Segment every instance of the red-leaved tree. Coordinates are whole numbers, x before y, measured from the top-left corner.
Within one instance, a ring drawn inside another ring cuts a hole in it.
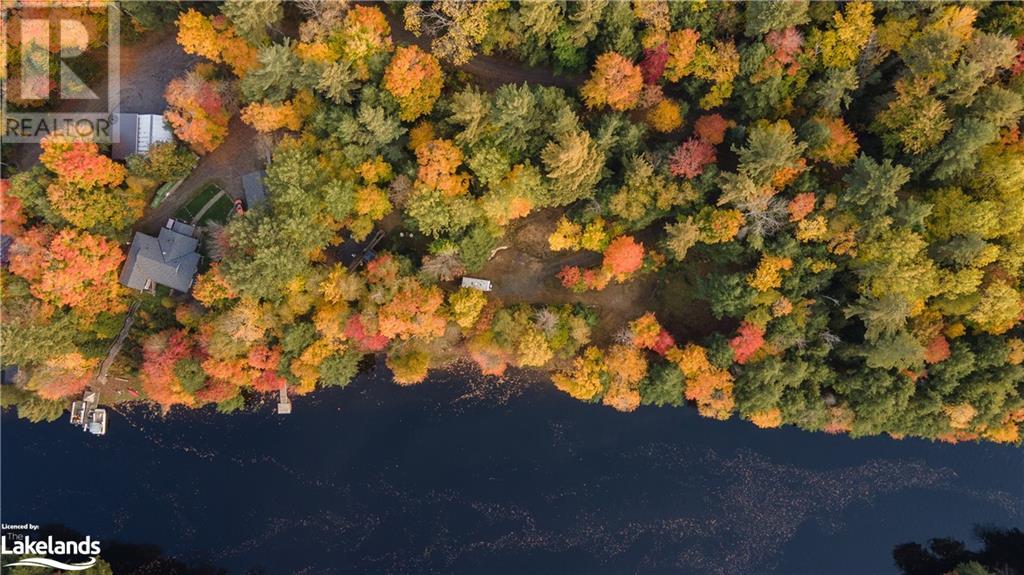
[[[158,403],[165,409],[176,404],[191,405],[194,401],[193,396],[183,388],[174,368],[180,360],[198,357],[198,351],[192,338],[183,330],[168,330],[151,336],[143,342],[143,360],[140,370],[143,390],[148,398]]]
[[[648,84],[655,84],[662,78],[669,56],[667,43],[663,43],[651,48],[644,50],[644,58],[640,64],[641,71],[643,75],[644,82]]]
[[[742,322],[738,329],[738,335],[730,340],[729,344],[733,351],[734,359],[738,364],[744,364],[764,345],[764,330],[759,326],[745,322]]]
[[[709,143],[701,139],[692,138],[682,143],[674,152],[669,159],[669,168],[671,173],[676,176],[691,179],[701,174],[706,166],[716,161],[716,153],[714,147]]]

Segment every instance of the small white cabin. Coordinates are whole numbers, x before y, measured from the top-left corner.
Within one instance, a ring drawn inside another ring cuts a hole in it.
[[[461,287],[475,289],[485,292],[489,292],[492,288],[492,284],[490,280],[467,277],[463,277],[462,280]]]

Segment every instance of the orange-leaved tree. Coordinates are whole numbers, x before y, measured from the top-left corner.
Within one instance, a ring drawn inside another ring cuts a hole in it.
[[[647,374],[648,362],[642,350],[632,346],[618,344],[611,347],[607,356],[606,367],[610,377],[610,384],[602,400],[604,404],[620,411],[627,412],[635,410],[640,404],[639,384]]]
[[[395,97],[400,107],[400,118],[404,121],[410,121],[429,113],[440,95],[444,79],[438,60],[432,55],[421,50],[417,45],[398,47],[387,67],[383,79],[384,88]]]
[[[456,196],[465,194],[468,190],[469,182],[469,174],[456,173],[463,160],[462,151],[450,140],[435,139],[425,143],[416,149],[416,156],[418,165],[417,176],[417,182],[431,189],[436,189],[446,196]]]
[[[409,278],[402,281],[394,297],[380,308],[378,317],[379,331],[384,337],[406,339],[416,336],[428,337],[438,337],[444,333],[447,319],[442,315],[443,293],[435,286],[425,287],[416,280]]]
[[[180,14],[177,21],[178,27],[177,41],[186,53],[199,55],[217,63],[225,62],[237,76],[241,77],[255,66],[257,61],[257,50],[237,35],[235,28],[224,15],[208,17],[190,8]]]
[[[190,145],[195,152],[202,154],[210,152],[217,148],[227,136],[231,102],[229,87],[225,82],[215,79],[210,65],[200,65],[187,73],[184,77],[174,79],[169,83],[165,92],[165,97],[170,107],[164,115],[178,137]]]
[[[730,416],[735,404],[732,392],[734,384],[730,373],[714,366],[710,361],[704,348],[695,344],[688,344],[682,348],[673,348],[666,353],[667,358],[676,364],[686,377],[685,398],[697,403],[698,411],[702,416],[725,420]]]
[[[258,132],[267,133],[282,129],[297,131],[302,127],[302,122],[316,109],[316,99],[309,90],[300,90],[291,100],[279,103],[255,102],[251,103],[241,110],[241,119],[255,128]]]
[[[642,244],[636,242],[631,236],[625,235],[612,240],[604,252],[602,267],[606,269],[620,281],[641,268],[643,264],[645,250]]]
[[[126,173],[124,166],[113,161],[107,156],[100,154],[98,144],[87,139],[77,138],[61,133],[54,133],[43,138],[40,144],[42,151],[39,159],[48,169],[56,174],[62,181],[79,188],[119,186],[124,180]]]
[[[614,52],[608,52],[598,57],[590,79],[579,90],[588,108],[595,109],[607,106],[614,110],[623,111],[635,108],[639,102],[643,84],[643,75],[639,67],[623,56]]]
[[[36,228],[26,232],[17,239],[11,251],[11,271],[28,281],[32,295],[53,306],[68,306],[89,319],[101,312],[117,313],[125,309],[124,290],[118,282],[118,270],[125,257],[117,244],[101,236],[70,228],[55,233],[47,228]]]

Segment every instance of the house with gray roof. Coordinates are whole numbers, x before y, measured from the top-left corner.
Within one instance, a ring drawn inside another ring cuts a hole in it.
[[[185,293],[190,289],[199,266],[201,256],[197,253],[198,241],[194,236],[195,227],[172,219],[160,231],[157,238],[137,231],[133,239],[126,262],[120,277],[120,283],[132,289],[153,292],[157,284]]]

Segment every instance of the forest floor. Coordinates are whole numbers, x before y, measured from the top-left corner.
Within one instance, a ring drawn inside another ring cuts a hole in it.
[[[553,252],[549,250],[547,238],[554,230],[562,209],[545,209],[511,225],[502,244],[508,248],[498,251],[478,275],[493,282],[493,294],[504,303],[532,303],[555,304],[581,303],[593,309],[599,319],[594,335],[597,342],[605,343],[628,322],[642,314],[655,286],[654,278],[649,275],[639,275],[622,284],[612,282],[605,290],[575,293],[564,287],[556,276],[564,266],[594,267],[601,264],[601,255],[595,252]]]
[[[626,328],[628,323],[648,311],[656,311],[660,322],[676,336],[688,340],[698,339],[717,331],[728,332],[736,326],[734,321],[715,319],[706,300],[700,299],[699,279],[711,271],[710,264],[698,257],[688,258],[687,263],[673,274],[640,273],[621,284],[613,281],[604,290],[576,293],[562,286],[556,275],[565,266],[591,267],[600,265],[602,256],[594,251],[554,252],[549,250],[547,238],[554,231],[562,209],[545,209],[514,223],[509,227],[502,245],[508,247],[497,252],[478,275],[493,282],[493,295],[505,303],[569,304],[580,303],[593,309],[599,319],[593,333],[594,342],[602,345],[610,343],[618,331]],[[636,238],[650,250],[660,226],[655,224],[636,234]]]

